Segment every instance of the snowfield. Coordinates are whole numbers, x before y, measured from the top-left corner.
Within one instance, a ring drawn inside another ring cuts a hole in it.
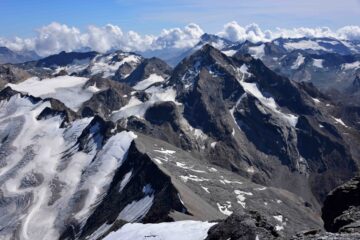
[[[301,54],[299,53],[298,57],[297,58],[291,67],[291,69],[297,70],[295,69],[297,69],[302,65],[304,64],[305,57]]]
[[[125,119],[131,116],[135,116],[139,118],[143,118],[148,108],[149,108],[158,102],[162,102],[171,101],[176,104],[180,104],[175,100],[176,96],[176,90],[172,88],[167,88],[165,89],[161,87],[151,87],[144,91],[151,96],[149,100],[144,102],[141,101],[137,98],[133,96],[131,98],[127,105],[123,106],[122,108],[118,110],[113,112],[111,118],[112,121],[116,121],[120,119]]]
[[[95,88],[84,89],[83,86],[87,82],[88,78],[81,77],[67,76],[59,76],[59,77],[40,79],[36,77],[31,78],[25,81],[18,84],[6,84],[14,90],[21,92],[27,93],[31,95],[36,97],[47,98],[53,98],[58,100],[64,103],[68,107],[75,111],[79,109],[83,103],[91,98],[94,93],[95,92],[100,90]]]
[[[156,74],[151,74],[148,78],[141,81],[136,84],[133,88],[136,90],[144,90],[150,86],[155,83],[162,82],[165,80],[163,77]]]
[[[265,56],[265,44],[261,44],[261,45],[254,47],[249,47],[249,54],[250,54],[255,58],[260,59]]]
[[[57,67],[54,71],[54,74],[58,74],[59,73],[63,70],[65,71],[70,75],[73,73],[79,73],[87,68],[91,60],[91,59],[87,58],[89,59],[85,59],[81,60],[76,59],[69,65],[65,66],[61,66]]]
[[[140,57],[136,55],[128,55],[126,52],[119,55],[125,57],[120,61],[116,62],[111,60],[115,57],[116,57],[117,53],[113,53],[113,54],[103,56],[101,55],[97,56],[91,63],[91,67],[90,69],[91,75],[102,74],[102,76],[106,78],[107,77],[114,75],[115,73],[119,68],[121,66],[126,63],[133,63],[137,64],[140,63]]]
[[[319,50],[328,51],[327,49],[319,45],[316,41],[308,40],[301,40],[303,41],[295,42],[289,42],[285,43],[284,47],[289,51],[297,49],[308,50],[306,49]]]
[[[206,238],[209,228],[217,223],[202,222],[198,221],[179,221],[176,222],[153,224],[129,223],[124,225],[122,228],[115,232],[110,233],[109,235],[104,238],[104,240],[142,240],[146,239],[157,240],[202,240]]]
[[[323,65],[324,59],[313,59],[313,66],[319,68],[323,68]]]
[[[58,239],[61,229],[69,217],[81,221],[88,218],[94,207],[104,195],[117,168],[121,166],[132,141],[137,136],[131,132],[121,131],[107,140],[104,146],[100,145],[101,137],[94,137],[98,127],[96,124],[90,128],[90,138],[87,144],[87,152],[79,151],[76,141],[86,127],[91,122],[92,118],[86,118],[75,121],[65,128],[60,128],[62,119],[57,116],[37,121],[37,117],[46,107],[50,107],[50,103],[46,101],[34,103],[29,99],[18,94],[11,97],[9,101],[0,101],[0,139],[7,138],[7,143],[0,145],[1,152],[6,154],[1,156],[0,161],[3,166],[0,170],[0,190],[2,194],[2,199],[12,199],[9,205],[0,205],[1,218],[3,223],[7,223],[5,230],[0,232],[0,239],[10,239],[11,229],[15,228],[21,221],[22,226],[18,239]],[[87,192],[87,195],[83,197],[81,206],[77,206],[79,201],[79,192]],[[64,158],[65,153],[72,153]],[[46,93],[51,91],[46,88]],[[74,207],[78,208],[74,212]]]

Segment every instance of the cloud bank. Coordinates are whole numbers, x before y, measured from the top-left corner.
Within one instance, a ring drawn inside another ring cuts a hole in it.
[[[88,48],[100,52],[105,52],[114,49],[120,49],[126,51],[140,51],[158,50],[170,48],[186,49],[195,45],[199,40],[204,31],[199,25],[192,23],[182,28],[163,29],[158,35],[142,35],[136,32],[132,31],[125,32],[118,26],[110,24],[100,27],[91,25],[83,32],[77,28],[55,22],[37,29],[35,37],[29,38],[22,38],[16,37],[13,39],[0,38],[0,46],[5,46],[15,51],[32,50],[43,56],[57,53],[61,51],[73,51]],[[256,24],[252,24],[245,26],[239,25],[235,20],[224,25],[223,29],[217,33],[217,35],[235,42],[242,42],[248,40],[253,42],[268,41],[280,37],[291,38],[308,37],[330,37],[348,40],[360,40],[360,26],[346,26],[334,31],[327,27],[317,28],[298,28],[288,29],[278,28],[274,30],[263,30]]]

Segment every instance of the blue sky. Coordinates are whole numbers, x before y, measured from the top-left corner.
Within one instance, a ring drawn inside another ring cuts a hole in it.
[[[304,0],[300,1],[290,0],[182,0],[50,0],[0,0],[0,37],[11,37],[15,36],[28,37],[33,35],[35,29],[53,22],[58,22],[70,26],[74,26],[82,30],[89,25],[103,26],[108,23],[120,26],[124,30],[133,30],[143,34],[156,34],[164,28],[181,27],[191,22],[198,23],[206,32],[218,32],[226,22],[235,20],[241,25],[246,25],[252,23],[257,23],[264,29],[303,27],[310,27],[327,26],[334,29],[347,25],[360,25],[360,0]]]

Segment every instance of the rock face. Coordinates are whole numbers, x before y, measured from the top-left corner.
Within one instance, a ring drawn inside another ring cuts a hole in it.
[[[356,172],[355,162],[350,155],[345,154],[347,147],[341,138],[337,130],[329,126],[319,130],[319,125],[322,121],[327,126],[326,121],[318,111],[313,99],[309,96],[308,89],[274,73],[258,60],[253,59],[249,56],[237,56],[229,58],[211,46],[206,44],[202,49],[183,61],[175,68],[168,84],[173,84],[177,87],[179,101],[184,104],[184,116],[193,128],[200,128],[205,134],[214,138],[217,143],[214,150],[207,155],[210,161],[245,176],[250,175],[245,169],[256,169],[251,175],[256,183],[275,185],[280,184],[282,188],[296,191],[310,202],[313,194],[320,201],[324,199],[327,193],[337,185],[332,179],[341,179],[345,181]],[[294,172],[300,173],[299,177],[288,186],[284,185],[283,177]],[[321,188],[316,187],[318,181],[324,182]],[[308,192],[307,184],[311,185],[312,193]],[[259,160],[262,156],[266,156],[267,161]],[[342,166],[334,163],[342,161]],[[344,170],[335,170],[338,166]],[[268,175],[264,172],[273,172]],[[274,101],[275,105],[268,103]]]
[[[98,53],[96,52],[70,52],[68,53],[64,51],[63,51],[58,54],[49,56],[49,57],[44,58],[36,62],[36,66],[39,67],[46,67],[61,66],[65,66],[70,64],[74,62],[74,60],[80,61],[85,60],[90,60],[94,58]]]
[[[9,63],[21,63],[29,61],[37,60],[40,58],[35,52],[31,51],[21,51],[17,52],[13,51],[8,48],[4,47],[0,47],[0,64]]]
[[[234,214],[209,229],[207,238],[204,240],[225,240],[229,239],[236,240],[261,239],[270,239],[268,240],[277,239],[283,239],[272,225],[269,224],[265,218],[256,212],[250,212],[250,214],[240,215]]]
[[[351,233],[356,232],[360,233],[360,176],[358,176],[341,186],[335,189],[326,197],[322,211],[322,217],[324,221],[324,226],[327,231],[332,232],[338,232]]]
[[[93,116],[97,114],[105,118],[109,118],[110,114],[114,111],[119,109],[128,103],[131,95],[132,88],[125,84],[113,81],[109,79],[102,78],[97,76],[92,76],[86,83],[83,87],[85,89],[92,86],[99,89],[90,99],[83,104],[80,110],[82,116]]]
[[[8,64],[4,64],[6,65],[0,65],[0,89],[1,89],[8,83],[17,83],[25,80],[31,77],[32,75],[26,71],[14,65]]]
[[[174,220],[168,215],[172,211],[178,211],[187,214],[187,211],[179,199],[177,191],[172,184],[169,177],[162,172],[151,160],[148,156],[139,152],[134,142],[130,147],[127,154],[128,160],[121,167],[117,169],[109,188],[101,203],[96,208],[93,213],[87,220],[84,226],[80,227],[72,224],[65,230],[60,239],[76,239],[73,229],[81,229],[79,239],[84,239],[92,234],[103,225],[109,225],[118,224],[119,219],[128,222],[141,221],[145,223],[165,222]],[[123,179],[127,179],[126,185]],[[143,211],[146,211],[145,215]]]
[[[143,61],[124,81],[125,82],[131,86],[134,86],[144,80],[155,76],[159,77],[163,79],[162,81],[163,81],[168,78],[171,74],[172,70],[172,68],[163,61],[157,58],[151,58]],[[140,90],[149,86],[147,84],[143,86],[139,86]]]
[[[331,191],[324,201],[322,211],[322,219],[323,219],[326,232],[319,230],[312,230],[299,233],[292,237],[293,240],[312,239],[321,239],[344,240],[360,239],[360,176],[357,176],[349,181]]]
[[[308,231],[301,233],[300,233],[290,238],[292,240],[320,240],[318,239],[327,240],[349,240],[360,239],[360,233],[336,233],[324,232],[317,230],[310,230],[312,231]]]

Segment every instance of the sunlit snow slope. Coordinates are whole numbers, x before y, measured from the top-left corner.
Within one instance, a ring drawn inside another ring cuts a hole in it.
[[[92,118],[86,118],[73,122],[65,128],[59,128],[62,120],[59,116],[50,116],[39,119],[39,114],[51,104],[47,101],[37,101],[32,98],[22,97],[18,94],[11,97],[8,101],[4,100],[0,104],[0,138],[2,143],[0,147],[0,184],[1,188],[0,215],[0,221],[3,225],[0,234],[0,239],[10,239],[12,235],[16,239],[57,239],[67,223],[75,220],[81,223],[88,218],[93,208],[108,188],[115,170],[121,165],[132,140],[136,137],[132,132],[123,131],[112,136],[105,143],[97,123],[91,125]]]

